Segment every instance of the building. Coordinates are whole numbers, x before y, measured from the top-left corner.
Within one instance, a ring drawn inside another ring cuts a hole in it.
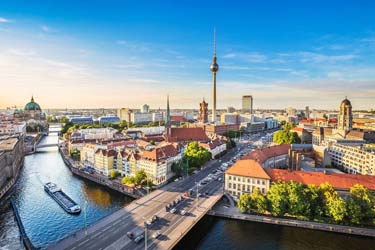
[[[300,127],[295,127],[291,129],[292,132],[296,132],[301,141],[302,144],[311,144],[312,142],[312,132],[304,128]]]
[[[241,128],[244,128],[246,132],[251,133],[257,133],[261,132],[265,130],[265,122],[242,122],[241,124]]]
[[[222,113],[221,116],[221,123],[224,124],[238,124],[239,122],[239,115],[235,113]]]
[[[249,112],[247,113],[253,114],[253,99],[252,95],[246,95],[242,96],[242,112]]]
[[[100,149],[95,152],[95,163],[94,167],[96,171],[97,172],[106,176],[109,176],[110,172],[110,171],[114,169],[114,160],[116,155],[116,151],[114,150],[108,150]]]
[[[162,112],[153,112],[152,115],[152,121],[155,122],[160,122],[164,120],[164,117]]]
[[[177,144],[165,143],[161,143],[155,148],[150,151],[146,150],[141,153],[141,158],[137,161],[136,166],[137,171],[140,170],[144,170],[149,178],[151,178],[155,185],[161,185],[165,183],[174,175],[171,168],[173,163],[177,163],[181,161],[182,157],[182,151],[181,153]]]
[[[70,120],[71,123],[76,124],[93,124],[94,122],[92,117],[71,117]]]
[[[348,132],[353,128],[353,123],[352,106],[350,101],[345,97],[345,99],[341,102],[339,114],[338,129],[343,131]]]
[[[34,97],[32,96],[30,102],[26,104],[23,110],[19,109],[15,110],[14,114],[13,114],[15,121],[19,122],[24,121],[26,122],[26,128],[27,132],[43,132],[48,131],[48,123],[46,122],[46,118],[45,113],[43,113],[40,105],[34,101]]]
[[[234,107],[228,106],[227,109],[227,113],[234,113],[236,111]]]
[[[2,198],[5,194],[15,182],[22,164],[23,164],[24,154],[23,137],[4,137],[0,139],[0,198]]]
[[[0,121],[0,135],[25,135],[26,133],[26,122],[22,122]]]
[[[213,79],[212,100],[212,122],[215,123],[216,123],[216,84],[216,74],[219,69],[219,65],[217,64],[216,49],[216,30],[214,30],[214,54],[211,66],[210,65],[210,69],[213,75]]]
[[[265,171],[261,165],[255,160],[248,159],[238,161],[231,167],[225,171],[225,180],[224,191],[235,197],[239,197],[245,193],[252,193],[255,188],[258,188],[261,193],[265,194],[269,190],[271,178]]]
[[[200,104],[199,114],[198,121],[202,123],[208,123],[208,104],[203,98],[203,100]]]
[[[208,142],[200,142],[199,145],[204,148],[208,150],[211,154],[213,160],[214,159],[216,158],[226,151],[227,147],[227,145],[226,141],[221,140],[218,138],[216,138]]]
[[[199,127],[184,128],[180,128],[170,127],[172,128],[167,128],[166,131],[165,138],[167,142],[189,142],[194,141],[201,142],[205,142],[209,141],[208,137],[203,129]]]
[[[120,118],[116,116],[101,116],[103,117],[99,117],[98,121],[100,125],[107,124],[119,124],[120,122]]]
[[[332,165],[339,166],[343,167],[345,171],[352,174],[375,175],[375,148],[368,145],[363,144],[355,145],[349,145],[334,143],[328,147],[328,150],[330,157]]]
[[[117,110],[117,115],[120,119],[120,121],[124,121],[129,122],[131,121],[130,116],[130,115],[132,112],[133,111],[128,108],[122,108]]]
[[[144,113],[138,112],[134,112],[130,114],[130,122],[132,122],[134,124],[145,124],[149,123],[153,121],[153,117],[152,113]]]
[[[281,169],[264,168],[269,177],[270,176],[272,182],[278,181],[282,181],[287,182],[292,181],[300,183],[307,185],[313,185],[318,186],[325,183],[328,183],[332,185],[334,189],[342,194],[347,194],[352,186],[356,184],[360,184],[372,191],[375,191],[375,177],[373,176],[358,175],[346,174],[342,174],[323,172],[292,171]]]
[[[141,106],[140,112],[143,113],[149,113],[149,110],[150,106],[146,104],[145,104]]]
[[[238,124],[219,124],[221,125],[215,124],[201,124],[198,123],[194,124],[188,124],[188,127],[191,128],[202,128],[206,134],[213,135],[223,135],[227,133],[227,132],[231,130],[234,131],[239,131],[240,127],[240,125]]]
[[[72,132],[69,136],[69,139],[74,140],[80,139],[83,140],[95,140],[112,139],[117,132],[116,130],[110,127],[106,128],[101,128],[81,129],[77,129]]]
[[[309,106],[306,106],[305,109],[305,115],[306,119],[309,119],[310,117],[310,111]]]
[[[276,168],[286,168],[288,164],[288,153],[291,146],[290,144],[284,144],[282,145],[278,145],[255,150],[244,156],[240,159],[251,159],[256,161],[260,163],[262,167],[267,168],[265,167]]]

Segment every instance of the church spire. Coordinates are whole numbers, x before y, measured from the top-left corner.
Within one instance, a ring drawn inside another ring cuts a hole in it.
[[[170,126],[170,112],[169,99],[169,95],[167,95],[167,104],[166,119],[166,126]]]

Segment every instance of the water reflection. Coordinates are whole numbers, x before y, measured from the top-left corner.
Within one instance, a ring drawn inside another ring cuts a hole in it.
[[[133,199],[87,180],[74,176],[65,165],[61,158],[56,147],[38,148],[38,153],[31,155],[25,157],[25,163],[12,195],[19,209],[20,215],[24,224],[26,232],[34,244],[38,246],[44,246],[54,242],[84,227],[84,212],[77,216],[69,215],[44,191],[43,186],[48,181],[54,182],[60,186],[64,192],[65,192],[83,208],[86,200],[87,202],[87,223],[90,224],[111,213],[121,208]],[[19,235],[17,226],[14,222],[12,211],[5,201],[0,207],[1,214],[0,219],[0,249],[20,249],[19,240]],[[56,143],[58,138],[56,133],[52,133],[41,141],[42,144],[47,144]]]

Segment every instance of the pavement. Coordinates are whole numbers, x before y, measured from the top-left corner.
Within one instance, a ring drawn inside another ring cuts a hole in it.
[[[152,192],[146,196],[134,201],[122,209],[104,218],[84,229],[77,232],[47,247],[47,249],[60,250],[65,250],[69,249],[74,250],[82,249],[89,250],[122,250],[145,249],[146,240],[142,239],[138,244],[127,237],[125,233],[144,229],[144,221],[156,214],[159,218],[153,225],[148,226],[147,235],[147,249],[172,249],[177,243],[212,207],[223,195],[223,181],[214,180],[205,185],[200,186],[196,184],[200,182],[223,163],[229,161],[235,155],[239,153],[239,149],[247,152],[251,149],[245,145],[240,144],[239,146],[231,150],[219,160],[213,160],[207,163],[203,169],[197,173],[176,182],[171,183],[159,189]],[[207,192],[209,194],[198,198],[193,197],[186,199],[176,207],[177,211],[175,214],[166,211],[165,207],[177,199],[183,194],[191,189],[195,190],[198,186],[199,193],[203,194]],[[151,237],[155,232],[159,232],[160,235],[156,240]],[[182,209],[188,212],[184,215],[179,214]],[[223,178],[222,173],[219,177]]]

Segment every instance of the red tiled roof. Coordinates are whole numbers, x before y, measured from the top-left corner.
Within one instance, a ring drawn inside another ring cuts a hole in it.
[[[114,156],[116,155],[116,151],[114,150],[110,150],[98,149],[96,152],[96,154],[99,154],[100,152],[104,155],[102,156],[105,156],[109,157]]]
[[[340,189],[344,190],[349,189],[356,184],[360,184],[364,186],[370,190],[375,190],[375,176],[361,175],[345,174],[341,174],[331,173],[327,174],[320,172],[291,171],[280,169],[265,168],[264,169],[271,178],[272,181],[283,181],[287,182],[289,181],[293,181],[301,183],[308,185],[309,184],[318,186],[322,184],[327,182],[331,184],[335,189]]]
[[[299,127],[295,127],[291,129],[291,131],[298,132],[303,132],[304,130],[304,128]]]
[[[191,128],[170,128],[171,132],[170,138],[168,138],[170,142],[171,141],[177,142],[184,141],[199,141],[203,142],[204,141],[208,141],[208,138],[206,134],[203,129],[203,128],[198,127],[195,127]]]
[[[225,142],[222,142],[219,138],[215,138],[215,139],[209,142],[205,143],[199,143],[199,145],[205,148],[210,150],[222,145],[223,144],[225,144]]]
[[[248,159],[246,160],[242,160],[238,161],[231,167],[224,172],[227,174],[236,175],[240,176],[251,177],[266,179],[270,179],[270,176],[266,173],[262,167],[257,161]]]
[[[242,159],[252,159],[257,161],[262,164],[263,163],[268,159],[272,157],[288,154],[288,150],[290,149],[290,144],[285,144],[281,145],[273,146],[257,150],[251,152],[247,155],[241,158]]]
[[[170,116],[171,123],[172,122],[185,122],[186,120],[187,119],[183,116],[176,115],[174,116]]]
[[[173,144],[169,144],[159,147],[152,149],[154,150],[148,151],[143,151],[142,158],[149,160],[156,161],[157,161],[168,158],[178,155],[178,152],[176,148]]]

